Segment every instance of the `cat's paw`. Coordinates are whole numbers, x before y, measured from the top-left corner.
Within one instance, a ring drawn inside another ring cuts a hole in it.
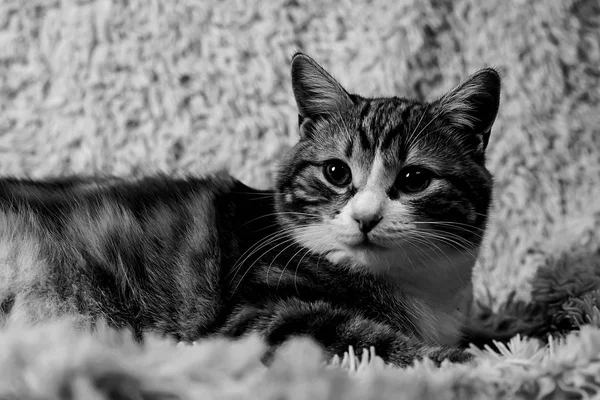
[[[473,360],[473,356],[469,353],[463,349],[451,347],[442,347],[433,349],[426,356],[439,365],[445,360],[455,363],[467,363]]]

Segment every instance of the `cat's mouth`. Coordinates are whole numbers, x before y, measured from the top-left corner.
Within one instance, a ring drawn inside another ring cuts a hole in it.
[[[373,251],[382,250],[387,248],[383,246],[374,242],[369,236],[365,235],[363,235],[361,239],[347,246],[353,250],[366,250]]]

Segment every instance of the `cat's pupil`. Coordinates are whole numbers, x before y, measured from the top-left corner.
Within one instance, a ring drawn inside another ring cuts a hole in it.
[[[401,172],[399,176],[398,175],[397,185],[400,190],[406,193],[414,193],[422,191],[426,189],[430,185],[432,177],[430,172],[422,168],[410,168]]]
[[[351,173],[350,169],[343,161],[339,160],[331,160],[325,163],[323,172],[326,179],[332,184],[336,186],[345,186],[349,184],[351,180]]]

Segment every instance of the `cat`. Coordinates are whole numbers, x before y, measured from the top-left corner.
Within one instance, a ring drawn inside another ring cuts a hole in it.
[[[188,342],[216,334],[234,338],[258,331],[270,346],[271,353],[292,336],[311,336],[330,356],[343,354],[351,344],[356,349],[374,347],[377,354],[390,363],[404,367],[419,358],[464,361],[469,358],[458,345],[471,294],[471,275],[487,222],[492,192],[492,178],[485,166],[485,152],[499,105],[501,79],[494,69],[483,69],[436,101],[424,102],[396,97],[366,98],[348,92],[311,57],[297,52],[291,62],[292,87],[299,114],[299,141],[281,160],[273,190],[255,190],[224,172],[198,177],[175,178],[164,175],[129,178],[107,177],[68,177],[41,179],[0,178],[0,322],[38,323],[66,316],[75,317],[79,326],[92,328],[102,321],[117,329],[129,329],[140,341],[148,331]]]

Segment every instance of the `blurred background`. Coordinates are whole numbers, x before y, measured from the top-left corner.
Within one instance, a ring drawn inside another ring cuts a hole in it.
[[[39,177],[78,173],[127,175],[158,172],[195,174],[222,167],[249,185],[268,187],[273,181],[273,169],[282,153],[297,140],[297,117],[289,79],[289,62],[296,49],[309,53],[351,91],[366,95],[394,95],[433,100],[480,67],[496,66],[504,77],[500,114],[490,140],[488,166],[496,178],[496,191],[492,220],[475,279],[478,296],[489,292],[497,305],[514,289],[525,300],[530,292],[529,280],[537,269],[567,251],[599,252],[600,248],[600,2],[596,0],[567,1],[557,0],[391,0],[387,1],[229,0],[0,0],[0,174]]]

